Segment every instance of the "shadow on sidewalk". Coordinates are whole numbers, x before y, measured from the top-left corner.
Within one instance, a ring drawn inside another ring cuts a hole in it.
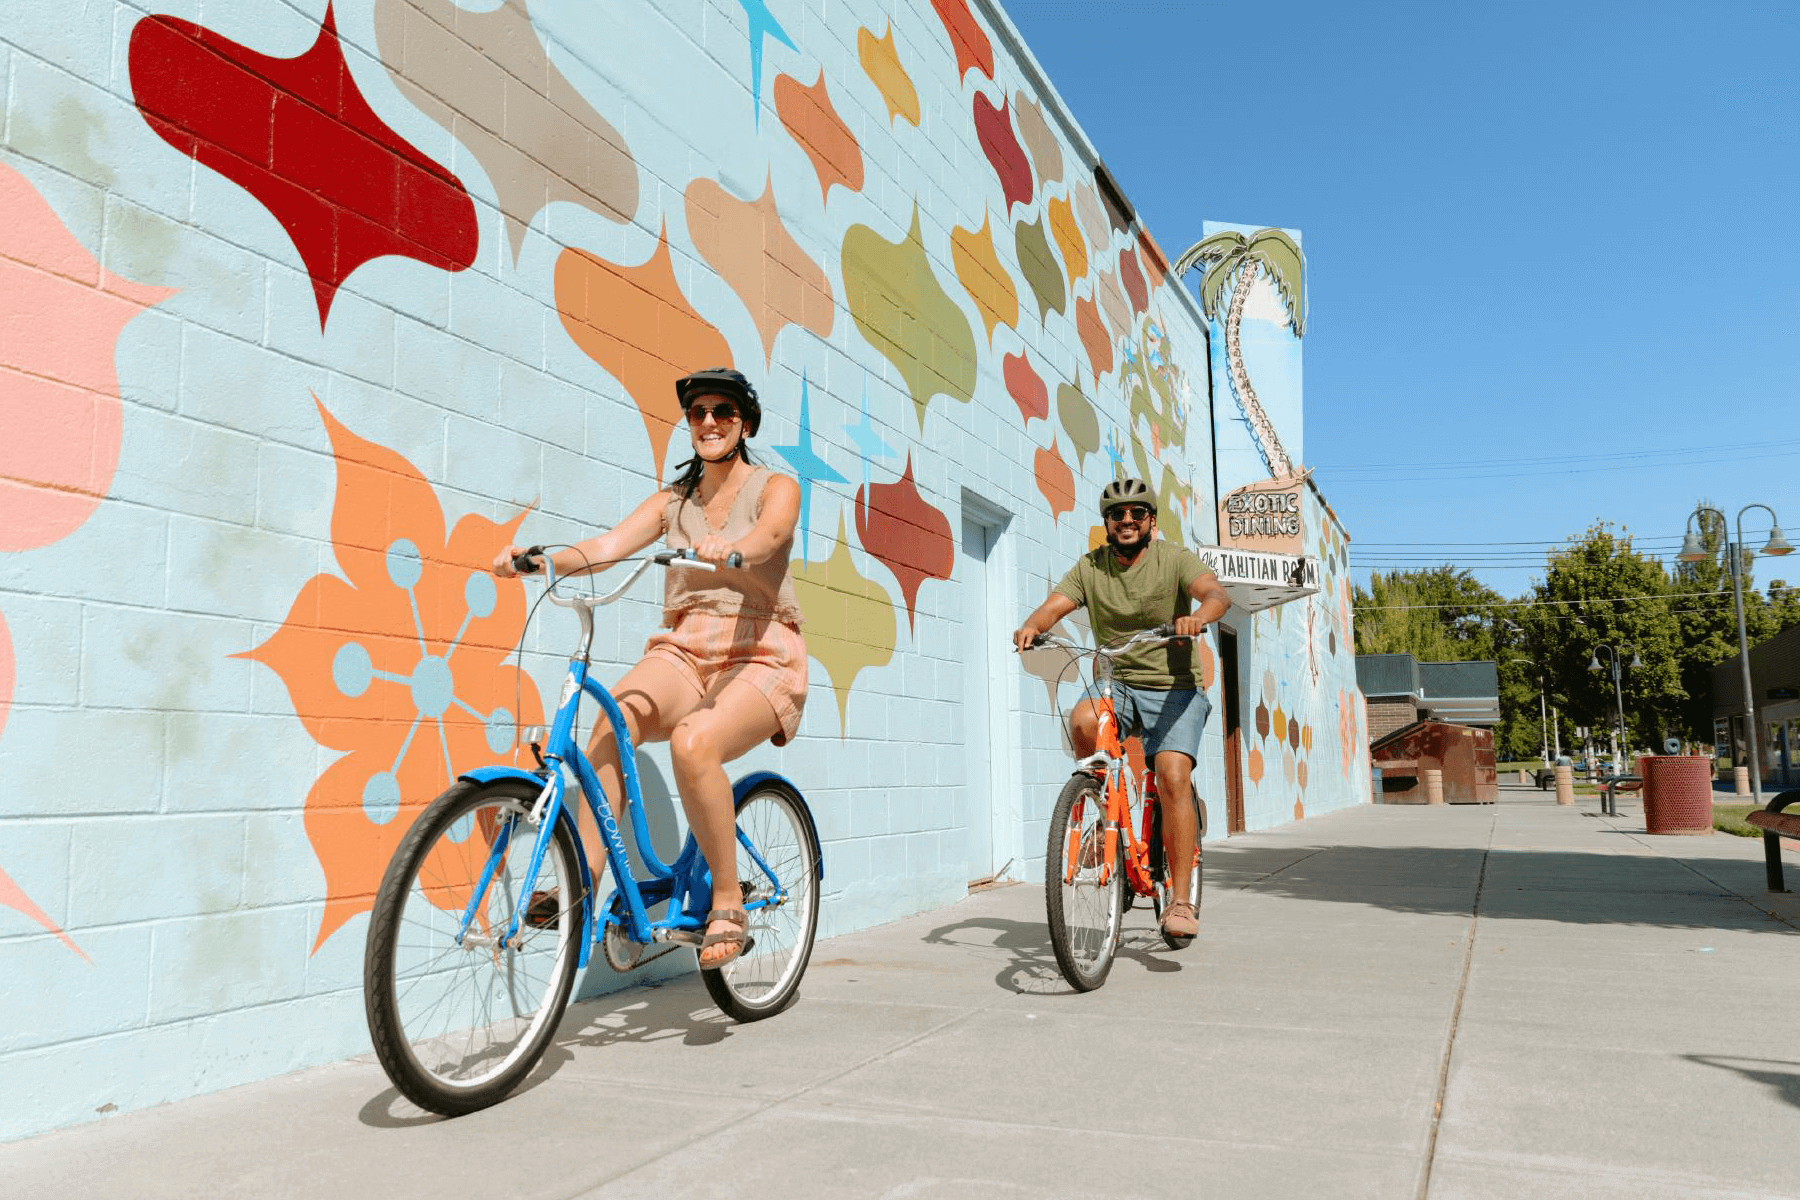
[[[1265,847],[1234,848],[1228,843],[1207,848],[1207,886],[1318,903],[1358,905],[1404,913],[1467,915],[1472,911],[1478,884],[1482,919],[1548,921],[1593,925],[1617,925],[1745,931],[1793,936],[1795,926],[1744,900],[1762,894],[1765,884],[1760,860],[1690,856],[1690,863],[1653,854],[1572,852],[1556,850],[1410,846],[1340,846],[1274,855]]]
[[[1683,1057],[1703,1065],[1731,1071],[1749,1080],[1769,1086],[1781,1100],[1793,1107],[1800,1108],[1800,1062],[1755,1059],[1738,1056],[1690,1054]]]
[[[632,1042],[651,1043],[679,1038],[685,1045],[714,1045],[730,1037],[734,1023],[715,1007],[696,975],[665,983],[654,982],[570,1004],[564,1014],[556,1036],[535,1069],[509,1096],[517,1097],[543,1084],[574,1058],[575,1051]],[[362,1125],[378,1128],[407,1128],[454,1119],[419,1110],[390,1086],[368,1100],[358,1114]]]
[[[980,917],[940,926],[927,932],[921,940],[927,944],[953,946],[975,951],[991,949],[1002,952],[1007,960],[995,976],[996,985],[1011,993],[1041,995],[1077,995],[1062,975],[1049,940],[1047,923]],[[1128,928],[1122,931],[1120,949],[1112,970],[1117,971],[1126,962],[1136,963],[1150,973],[1180,972],[1181,964],[1169,957],[1169,951],[1155,930]]]

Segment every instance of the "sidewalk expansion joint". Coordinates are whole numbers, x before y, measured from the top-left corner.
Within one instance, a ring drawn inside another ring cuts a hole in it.
[[[1441,1125],[1450,1069],[1461,1015],[1471,972],[1482,898],[1485,886],[1485,873],[1491,856],[1498,817],[1497,811],[1490,820],[1488,843],[1484,850],[1466,935],[1464,953],[1438,1078],[1419,1185],[1416,1195],[1417,1200],[1427,1200]]]

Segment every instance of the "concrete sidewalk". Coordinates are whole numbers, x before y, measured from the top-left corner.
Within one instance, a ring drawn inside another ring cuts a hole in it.
[[[1040,887],[1000,887],[950,908],[820,944],[795,1008],[754,1026],[727,1023],[693,978],[574,1007],[543,1068],[507,1103],[452,1122],[424,1115],[400,1100],[372,1060],[344,1063],[0,1147],[0,1194],[9,1197],[627,1197],[1326,1197],[1687,1200],[1800,1196],[1800,1050],[1785,1031],[1800,987],[1800,898],[1766,894],[1758,840],[1646,836],[1636,804],[1604,819],[1591,799],[1566,809],[1532,787],[1505,786],[1495,807],[1365,807],[1208,845],[1203,934],[1187,952],[1166,952],[1142,906],[1127,914],[1127,943],[1104,989],[1084,996],[1066,990],[1047,946]]]

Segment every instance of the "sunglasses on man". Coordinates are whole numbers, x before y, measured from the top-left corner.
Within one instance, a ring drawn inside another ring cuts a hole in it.
[[[696,427],[704,424],[709,417],[722,425],[737,421],[740,416],[740,410],[736,403],[727,401],[712,405],[693,404],[686,411],[686,419],[689,424]]]
[[[1118,505],[1107,513],[1107,519],[1115,522],[1125,520],[1142,522],[1153,515],[1153,510],[1146,505]]]

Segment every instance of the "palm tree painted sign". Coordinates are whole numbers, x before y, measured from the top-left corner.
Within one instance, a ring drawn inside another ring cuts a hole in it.
[[[1215,320],[1225,288],[1231,285],[1232,293],[1225,324],[1230,385],[1272,476],[1279,479],[1294,476],[1295,469],[1257,397],[1245,364],[1241,340],[1241,324],[1246,304],[1256,279],[1265,272],[1277,291],[1297,337],[1304,335],[1303,256],[1297,244],[1282,230],[1265,228],[1248,237],[1236,231],[1221,231],[1199,241],[1177,259],[1173,272],[1178,276],[1195,267],[1205,265],[1199,293],[1205,316]]]

